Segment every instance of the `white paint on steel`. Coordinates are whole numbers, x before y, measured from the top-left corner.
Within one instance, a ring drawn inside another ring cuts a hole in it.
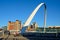
[[[44,3],[42,3],[38,5],[29,17],[25,23],[23,27],[28,26],[36,13],[43,4],[44,6]]]

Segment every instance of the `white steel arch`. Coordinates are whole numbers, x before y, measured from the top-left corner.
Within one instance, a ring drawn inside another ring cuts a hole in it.
[[[23,26],[22,31],[21,29],[21,33],[24,33],[26,29],[27,26],[29,25],[36,13],[43,4],[45,9],[44,14],[44,33],[45,33],[46,21],[46,7],[45,3],[42,3],[38,5],[29,17]]]
[[[39,4],[31,14],[27,20],[24,25],[24,27],[29,25],[36,13],[43,4],[46,9],[46,7],[44,3],[40,3],[42,4]],[[46,22],[45,23],[46,25]]]

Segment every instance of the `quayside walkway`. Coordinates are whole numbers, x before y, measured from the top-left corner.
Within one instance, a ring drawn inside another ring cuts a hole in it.
[[[29,40],[27,38],[22,36],[18,36],[14,37],[13,35],[6,35],[2,37],[0,37],[0,40]]]

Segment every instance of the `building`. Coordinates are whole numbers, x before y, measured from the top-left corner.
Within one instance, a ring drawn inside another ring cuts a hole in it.
[[[35,31],[37,29],[38,25],[35,21],[33,24],[28,26],[27,31]]]
[[[8,24],[7,30],[11,32],[11,33],[18,32],[22,29],[22,26],[21,21],[17,20],[15,21],[17,22],[13,22],[9,21]]]
[[[60,33],[60,26],[48,26],[49,30],[50,28],[53,33],[54,31],[58,33]]]
[[[0,37],[3,37],[4,35],[4,31],[1,27],[0,29]]]
[[[33,24],[34,29],[37,29],[38,25],[35,21]]]
[[[60,30],[60,26],[48,26],[48,28],[59,28]]]

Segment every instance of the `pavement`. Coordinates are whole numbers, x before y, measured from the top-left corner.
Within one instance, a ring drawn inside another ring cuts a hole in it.
[[[29,40],[27,38],[20,35],[20,36],[13,37],[15,36],[12,35],[5,35],[2,37],[0,37],[0,40]]]

